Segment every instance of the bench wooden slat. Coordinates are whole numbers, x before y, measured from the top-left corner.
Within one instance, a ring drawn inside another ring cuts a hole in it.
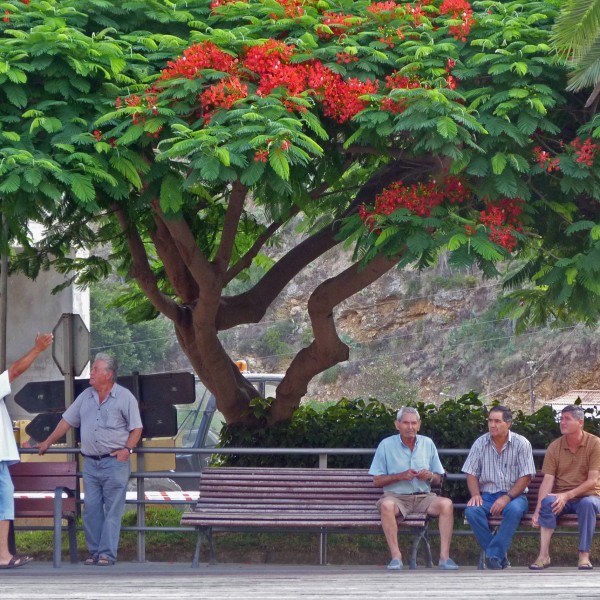
[[[75,520],[77,513],[77,463],[73,461],[66,462],[21,462],[10,466],[10,470],[15,490],[15,518],[50,518],[54,519],[53,561],[54,567],[59,567],[61,562],[62,534],[62,520],[66,518],[69,535],[70,562],[77,562],[76,524]],[[38,497],[18,497],[19,493],[36,492]],[[68,496],[63,498],[64,492]]]
[[[322,533],[331,530],[377,530],[381,528],[380,517],[376,504],[383,492],[373,485],[373,479],[366,469],[330,469],[239,467],[211,467],[203,470],[200,481],[199,499],[194,509],[182,514],[181,525],[195,526],[200,534],[192,566],[198,566],[201,543],[204,535],[208,540],[211,563],[215,561],[212,540],[212,530],[259,529],[311,529]],[[424,541],[428,558],[428,565],[432,564],[427,532],[429,516],[423,513],[409,515],[398,523],[400,528],[416,532],[411,561],[411,569],[415,567],[417,547],[420,541]],[[325,552],[321,538],[321,552]]]

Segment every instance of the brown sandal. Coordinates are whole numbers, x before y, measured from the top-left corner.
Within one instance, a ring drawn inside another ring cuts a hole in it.
[[[91,566],[96,565],[98,561],[98,557],[96,555],[90,554],[84,561],[84,565]]]

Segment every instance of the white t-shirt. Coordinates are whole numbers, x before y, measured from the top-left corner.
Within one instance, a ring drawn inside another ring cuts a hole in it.
[[[10,465],[20,461],[18,450],[13,431],[12,421],[9,415],[5,404],[4,397],[11,393],[11,389],[8,371],[4,371],[0,376],[0,461],[7,461]]]

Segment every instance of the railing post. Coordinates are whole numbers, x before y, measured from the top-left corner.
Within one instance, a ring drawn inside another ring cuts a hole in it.
[[[328,456],[325,452],[325,454],[321,453],[323,454],[319,454],[319,469],[324,469],[328,468]]]

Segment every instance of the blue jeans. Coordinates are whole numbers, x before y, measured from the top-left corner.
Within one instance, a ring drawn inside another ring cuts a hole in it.
[[[127,487],[130,475],[130,461],[118,461],[114,456],[98,460],[85,458],[83,471],[84,493],[84,501],[83,524],[88,551],[93,555],[106,557],[114,561],[116,560],[120,534],[122,516],[125,505]]]
[[[596,516],[600,511],[600,498],[597,496],[588,496],[573,500],[568,501],[559,515],[555,515],[552,511],[551,505],[556,499],[554,495],[548,495],[542,501],[539,516],[539,525],[544,528],[555,529],[557,525],[557,517],[561,514],[569,514],[576,513],[578,517],[578,525],[580,537],[579,544],[579,552],[589,552],[594,534],[596,523]]]
[[[523,515],[527,511],[528,503],[526,496],[521,495],[512,500],[507,504],[502,513],[502,522],[495,535],[491,532],[488,521],[491,507],[497,499],[507,492],[500,492],[492,493],[481,493],[483,504],[479,506],[470,506],[465,508],[465,516],[471,527],[480,546],[485,552],[487,558],[505,559],[513,537]]]

